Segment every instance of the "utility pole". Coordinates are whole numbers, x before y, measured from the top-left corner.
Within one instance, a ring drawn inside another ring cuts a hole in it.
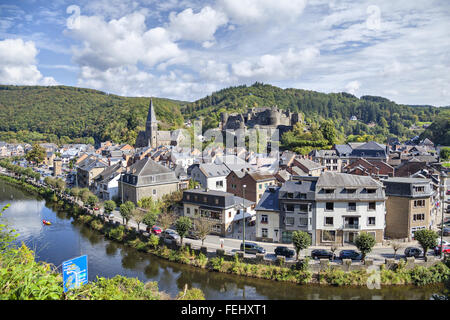
[[[244,183],[243,188],[243,206],[242,210],[243,218],[243,242],[244,256],[245,254],[245,223],[246,225],[245,216],[245,211],[244,213],[245,207],[245,190],[246,186]]]

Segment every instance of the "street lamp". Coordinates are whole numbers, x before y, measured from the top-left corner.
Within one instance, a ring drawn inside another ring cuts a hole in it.
[[[246,186],[244,183],[243,188],[243,206],[242,210],[243,218],[243,243],[244,255],[245,253],[245,222],[245,215],[244,211],[245,207],[245,190]]]
[[[440,183],[441,198],[440,200],[442,216],[441,221],[441,233],[440,252],[440,257],[442,260],[443,250],[443,242],[444,222],[444,217],[445,197],[445,188],[444,179],[448,176],[442,171],[440,176],[441,180],[440,178],[441,185]]]

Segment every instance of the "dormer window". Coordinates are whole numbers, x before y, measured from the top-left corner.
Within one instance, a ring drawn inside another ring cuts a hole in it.
[[[344,191],[344,193],[350,194],[354,194],[356,191],[356,189],[349,188],[345,188]]]
[[[324,193],[327,194],[333,194],[335,190],[336,189],[324,189]]]
[[[376,189],[370,188],[368,188],[366,189],[367,193],[372,194],[376,193]]]

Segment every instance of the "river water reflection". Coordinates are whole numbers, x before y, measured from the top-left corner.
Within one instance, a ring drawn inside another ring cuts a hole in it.
[[[196,268],[167,261],[151,255],[138,252],[132,249],[105,239],[101,234],[86,227],[55,207],[51,206],[43,200],[16,187],[0,181],[0,208],[9,203],[10,207],[4,214],[2,219],[19,234],[17,243],[23,242],[35,251],[37,260],[49,262],[59,267],[66,260],[86,254],[88,258],[89,281],[95,280],[97,276],[109,278],[119,274],[124,276],[137,278],[143,282],[157,281],[160,290],[174,296],[187,284],[201,289],[207,299],[303,299],[381,299],[398,300],[409,299],[416,300],[430,299],[433,293],[439,292],[439,287],[433,286],[422,287],[408,286],[388,287],[379,289],[319,286],[302,286],[288,283],[276,282],[205,271]],[[47,226],[42,224],[43,219],[51,221],[53,225]]]

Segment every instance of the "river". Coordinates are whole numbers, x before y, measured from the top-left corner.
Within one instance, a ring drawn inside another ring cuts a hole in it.
[[[429,300],[433,293],[439,292],[439,286],[418,287],[414,286],[395,286],[372,289],[365,287],[336,287],[312,285],[298,285],[289,283],[249,278],[207,271],[188,266],[170,262],[152,255],[142,253],[130,248],[105,239],[100,233],[96,232],[76,221],[67,214],[39,197],[0,180],[0,208],[7,204],[11,204],[0,220],[6,221],[10,228],[15,229],[18,234],[17,243],[23,242],[36,252],[36,260],[48,262],[60,267],[62,262],[81,255],[88,255],[88,273],[90,281],[95,280],[97,276],[110,278],[119,275],[137,278],[143,282],[152,281],[158,282],[159,289],[173,296],[183,289],[185,284],[202,289],[206,298],[218,300],[251,299],[271,300],[282,299],[315,300],[319,299],[412,300]],[[42,224],[43,219],[51,221],[53,225],[47,226]]]

